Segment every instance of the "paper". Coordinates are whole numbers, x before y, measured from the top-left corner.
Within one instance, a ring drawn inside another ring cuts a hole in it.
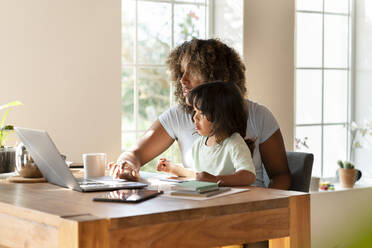
[[[242,192],[249,191],[249,189],[233,188],[231,188],[231,190],[224,193],[219,194],[214,196],[206,197],[201,197],[183,196],[178,196],[170,195],[170,191],[165,191],[163,196],[161,197],[166,197],[180,199],[194,200],[198,200],[200,201],[212,199],[225,196]]]
[[[170,174],[160,173],[154,173],[150,172],[140,171],[141,182],[145,182],[149,184],[150,185],[146,188],[149,189],[160,190],[164,191],[164,194],[159,197],[167,197],[171,198],[178,199],[197,200],[200,201],[212,199],[242,192],[249,191],[249,189],[233,188],[229,191],[217,195],[204,198],[205,197],[200,197],[180,196],[176,196],[170,195],[171,190],[172,191],[171,187],[180,183],[174,182],[172,182],[161,180],[170,176]]]

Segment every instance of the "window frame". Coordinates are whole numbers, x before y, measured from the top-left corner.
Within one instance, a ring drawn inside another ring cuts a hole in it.
[[[137,142],[138,138],[147,130],[139,129],[139,101],[138,97],[139,91],[138,87],[139,83],[138,71],[143,68],[166,68],[166,64],[154,64],[138,63],[138,2],[165,3],[171,4],[171,32],[170,51],[175,48],[175,17],[174,13],[176,5],[182,5],[205,6],[204,15],[205,13],[205,37],[200,37],[205,39],[211,36],[211,33],[213,29],[212,21],[213,15],[213,0],[201,0],[197,2],[191,2],[175,0],[133,0],[135,3],[135,16],[134,31],[133,50],[133,63],[121,63],[121,70],[129,69],[133,69],[133,102],[134,106],[133,111],[133,115],[134,129],[125,129],[121,124],[121,133],[122,137],[126,137],[127,134],[131,135],[135,134],[135,139]],[[174,93],[174,88],[173,84],[170,84],[170,93],[169,97],[170,103],[169,107],[175,104]],[[175,154],[175,150],[174,146],[171,146],[171,159],[173,160]],[[123,141],[121,145],[121,149],[123,152],[126,148]],[[126,0],[122,0],[123,3]],[[121,85],[123,82],[121,80]]]
[[[320,123],[297,123],[296,117],[294,120],[294,134],[297,139],[297,127],[320,127],[321,131],[321,144],[320,175],[317,176],[324,177],[324,128],[330,126],[338,126],[342,125],[345,126],[346,138],[346,145],[345,149],[346,159],[350,160],[349,148],[350,146],[350,134],[349,132],[350,124],[353,118],[354,95],[353,88],[354,77],[353,73],[354,63],[353,55],[354,25],[354,0],[348,0],[348,13],[340,13],[325,11],[325,0],[322,0],[322,11],[306,10],[298,10],[296,7],[296,23],[297,21],[297,13],[310,14],[320,14],[322,19],[322,48],[321,57],[322,55],[321,67],[298,67],[296,60],[295,67],[295,74],[297,74],[298,70],[321,70],[321,85],[322,89],[321,96],[321,119]],[[344,16],[348,17],[348,30],[347,34],[348,38],[347,43],[347,67],[324,67],[324,55],[325,51],[324,47],[325,41],[325,15],[329,15]],[[324,94],[325,88],[324,77],[325,71],[333,71],[336,70],[347,71],[347,105],[346,122],[325,122],[324,109]],[[295,113],[297,113],[297,107],[296,96],[295,99]],[[295,53],[297,53],[297,39],[295,44]],[[295,75],[295,89],[297,85],[297,79]]]

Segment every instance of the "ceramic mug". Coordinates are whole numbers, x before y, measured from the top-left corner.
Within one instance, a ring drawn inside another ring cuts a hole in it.
[[[318,177],[311,177],[310,184],[309,192],[310,190],[310,192],[313,191],[319,191],[320,178]]]
[[[106,165],[107,157],[105,153],[85,153],[87,154],[83,154],[84,174],[84,179],[91,178],[101,177],[105,175],[105,169]]]

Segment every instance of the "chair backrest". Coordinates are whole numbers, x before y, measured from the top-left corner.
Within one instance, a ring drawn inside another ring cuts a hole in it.
[[[313,154],[308,153],[296,152],[286,152],[288,163],[289,168],[291,176],[291,185],[290,190],[306,192],[309,192],[309,188],[310,184],[312,169],[314,157]],[[268,187],[270,181],[268,175],[264,169],[264,182],[266,187]]]

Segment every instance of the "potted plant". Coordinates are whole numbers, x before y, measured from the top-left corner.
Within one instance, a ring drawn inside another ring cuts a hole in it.
[[[5,145],[8,135],[13,132],[14,129],[12,125],[5,125],[5,120],[10,110],[10,108],[15,106],[22,105],[22,103],[18,101],[14,101],[7,104],[0,106],[0,110],[7,109],[2,117],[0,124],[0,173],[5,173],[14,172],[15,170],[15,153],[16,149],[13,147],[9,147]]]
[[[352,162],[346,161],[344,162],[340,160],[338,160],[339,170],[339,177],[341,184],[342,187],[345,188],[353,188],[355,183],[356,171],[354,164],[350,163]]]
[[[372,135],[372,123],[368,123],[363,126],[359,125],[355,122],[350,123],[347,127],[350,133],[350,139],[351,137],[349,152],[349,160],[343,161],[339,160],[338,162],[339,168],[338,172],[340,181],[343,188],[353,188],[355,181],[361,177],[361,173],[360,170],[355,169],[355,164],[351,161],[354,157],[355,149],[362,148],[360,140],[361,138],[365,138],[366,135]]]

